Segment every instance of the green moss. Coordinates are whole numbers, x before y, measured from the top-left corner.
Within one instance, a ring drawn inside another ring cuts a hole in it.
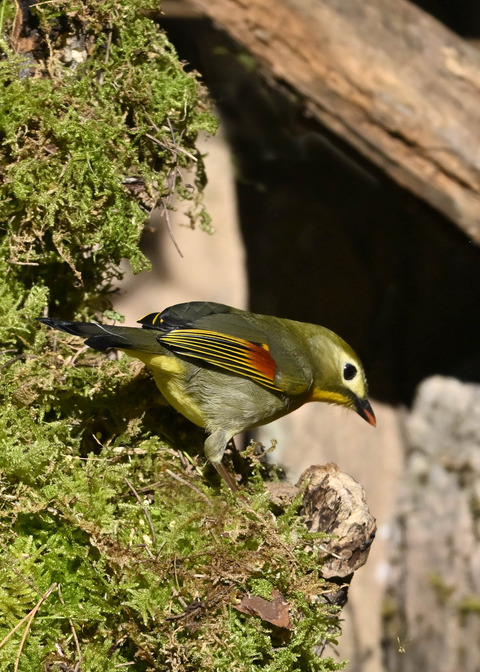
[[[470,511],[473,518],[476,522],[480,517],[480,498],[474,495],[473,494],[470,498],[469,505]]]
[[[34,7],[46,60],[32,63],[3,44],[5,58],[0,63],[1,96],[0,101],[0,220],[8,227],[4,251],[12,275],[19,276],[30,285],[43,283],[51,289],[51,302],[72,312],[72,298],[65,307],[65,295],[55,290],[60,279],[77,288],[77,297],[84,301],[109,280],[117,276],[120,259],[128,259],[135,273],[149,266],[137,243],[148,213],[155,205],[166,204],[172,191],[192,201],[192,217],[208,228],[209,218],[198,203],[205,180],[202,157],[194,145],[199,131],[215,132],[216,121],[209,111],[202,89],[194,76],[185,72],[165,35],[147,15],[149,7],[157,9],[157,1],[119,0],[106,3],[88,2],[42,3]],[[182,185],[181,168],[196,166],[196,190]]]
[[[298,515],[298,500],[283,512],[272,515],[270,502],[261,482],[255,478],[252,492],[237,497],[210,487],[196,475],[203,461],[200,442],[192,441],[187,421],[155,404],[157,393],[149,377],[137,371],[137,363],[125,357],[116,362],[84,351],[71,367],[71,358],[77,351],[74,337],[62,337],[56,349],[5,367],[6,413],[1,417],[0,478],[3,505],[0,515],[0,641],[52,586],[58,585],[37,612],[21,657],[20,670],[42,669],[46,662],[60,664],[58,651],[73,665],[78,658],[73,629],[82,653],[82,670],[111,669],[122,663],[134,662],[137,670],[197,670],[256,670],[338,670],[332,659],[315,657],[313,648],[334,640],[339,631],[335,610],[315,604],[325,585],[318,577],[318,554]],[[239,613],[234,606],[245,592],[271,596],[273,587],[279,589],[288,601],[295,630],[279,634],[279,629],[258,618]],[[5,670],[17,654],[22,628],[0,651],[0,667]],[[188,476],[173,448],[184,445],[196,469]],[[153,421],[163,435],[185,436],[187,441],[171,443],[151,435]],[[185,484],[179,483],[170,473],[177,474]]]
[[[3,530],[0,603],[0,641],[51,586],[61,585],[42,606],[32,626],[20,669],[41,669],[41,660],[56,660],[59,644],[67,660],[77,660],[72,627],[81,645],[84,670],[95,670],[105,655],[104,669],[112,669],[115,664],[135,661],[137,670],[170,670],[178,660],[183,670],[210,669],[256,670],[260,663],[266,670],[320,670],[337,668],[329,659],[318,659],[311,652],[312,646],[332,637],[338,628],[335,615],[306,600],[305,596],[321,593],[316,555],[306,551],[312,540],[291,510],[276,518],[270,514],[267,496],[260,488],[248,498],[218,493],[181,473],[186,485],[181,487],[168,472],[178,473],[181,465],[167,443],[149,441],[149,429],[140,422],[132,449],[124,446],[132,441],[126,434],[107,441],[99,455],[80,456],[81,436],[60,432],[59,410],[49,398],[39,434],[32,432],[32,419],[21,419],[27,441],[14,454],[1,452],[2,489],[9,501],[0,518]],[[269,624],[237,612],[233,606],[243,593],[269,585],[279,587],[290,604],[296,630],[279,645],[274,643],[278,636]],[[6,666],[16,652],[13,643],[0,650],[0,665]],[[53,374],[65,376],[64,389],[68,388],[75,371],[64,366]],[[92,405],[101,409],[97,403],[104,392],[96,388]],[[84,373],[92,384],[92,369]],[[140,503],[128,483],[139,493]],[[52,381],[46,381],[43,390],[48,390]],[[285,519],[297,519],[295,525]],[[18,648],[19,636],[13,639]]]
[[[458,607],[459,611],[464,615],[469,614],[475,614],[480,615],[480,597],[477,595],[472,595],[467,597],[466,597],[459,602]]]
[[[450,602],[451,597],[455,591],[455,587],[452,585],[447,585],[444,581],[442,577],[436,572],[432,572],[428,578],[429,583],[434,592],[439,604],[444,605]]]
[[[34,320],[47,309],[66,319],[104,311],[122,256],[137,270],[147,266],[137,244],[147,211],[175,191],[190,199],[200,221],[209,222],[198,201],[205,179],[201,157],[195,145],[198,132],[216,127],[198,81],[184,70],[171,46],[145,10],[157,7],[153,0],[39,2],[32,10],[38,23],[38,62],[14,49],[3,36],[13,29],[14,3],[2,3],[0,130],[0,342],[1,402],[0,427],[0,643],[0,670],[13,670],[18,655],[20,671],[74,669],[80,662],[83,672],[110,671],[128,663],[139,672],[170,670],[338,670],[332,659],[316,657],[313,647],[334,641],[339,631],[336,611],[315,602],[325,586],[318,576],[317,539],[307,533],[298,516],[299,500],[284,511],[272,507],[258,471],[249,490],[236,497],[201,479],[203,433],[160,402],[154,382],[135,361],[87,352],[75,337],[48,332]],[[294,630],[284,632],[259,618],[240,613],[233,607],[247,591],[268,596],[278,587],[288,602]],[[181,184],[180,168],[196,163],[196,193]],[[74,48],[81,56],[76,60],[67,56]],[[103,319],[118,319],[118,315],[106,312]],[[136,178],[138,190],[127,186]]]
[[[196,474],[202,464],[201,441],[193,442],[187,421],[155,404],[157,393],[152,381],[126,357],[117,362],[85,352],[70,366],[76,339],[62,336],[56,351],[17,361],[4,369],[6,403],[0,429],[0,483],[3,505],[0,515],[0,641],[55,583],[61,588],[54,590],[35,618],[21,658],[21,670],[41,669],[48,662],[60,664],[58,648],[72,665],[79,659],[72,630],[76,633],[82,655],[82,670],[113,669],[115,665],[134,661],[136,670],[197,670],[256,670],[259,665],[267,670],[337,670],[332,660],[315,657],[313,647],[334,640],[339,631],[335,611],[316,604],[312,596],[321,594],[324,586],[318,577],[318,556],[297,514],[299,502],[274,517],[263,484],[256,478],[253,492],[236,497],[208,486]],[[232,608],[247,591],[269,598],[274,587],[280,589],[288,602],[295,630],[280,637],[277,629],[256,617],[243,615]],[[7,670],[17,653],[22,630],[0,649],[0,667]],[[195,468],[190,476],[183,471],[175,446],[187,450]],[[174,444],[151,435],[153,423],[161,433],[175,437]],[[179,483],[169,473],[177,474],[186,484]]]

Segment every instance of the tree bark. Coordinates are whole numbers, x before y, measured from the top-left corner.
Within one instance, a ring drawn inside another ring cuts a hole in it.
[[[401,185],[432,206],[458,225],[470,237],[480,244],[480,52],[419,9],[403,0],[298,0],[191,0],[194,6],[212,19],[255,56],[265,76],[287,86],[303,104],[307,112]]]

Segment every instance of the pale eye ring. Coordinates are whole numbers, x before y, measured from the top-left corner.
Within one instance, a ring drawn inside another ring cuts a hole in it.
[[[350,363],[346,363],[343,368],[343,376],[344,380],[349,381],[353,380],[357,374],[357,369],[354,365]]]

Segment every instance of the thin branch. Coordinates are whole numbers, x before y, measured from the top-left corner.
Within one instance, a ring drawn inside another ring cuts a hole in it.
[[[213,505],[206,495],[199,490],[199,489],[189,482],[168,469],[165,469],[166,473],[179,482],[188,487],[194,491],[207,503],[211,506]]]
[[[69,622],[72,632],[76,647],[78,659],[78,663],[76,664],[80,667],[82,660],[82,656],[79,642],[77,634],[72,619],[68,618]],[[59,584],[58,594],[59,592],[59,598],[62,605],[65,606],[65,603],[61,591],[61,587]]]
[[[177,146],[177,142],[176,141],[174,132],[172,124],[170,119],[167,115],[167,122],[169,127],[173,142],[174,142],[175,146]]]
[[[38,356],[32,354],[24,353],[22,354],[16,355],[16,356],[10,359],[2,365],[0,367],[0,371],[6,368],[7,368],[16,361],[23,359],[32,358],[38,358]]]
[[[152,541],[156,544],[156,536],[154,528],[149,512],[143,504],[140,496],[128,478],[125,478],[125,481],[133,493],[139,503],[139,504],[143,511],[151,531],[152,535]]]
[[[167,184],[169,183],[170,192],[169,196],[161,201],[162,213],[164,216],[169,235],[179,255],[183,258],[183,255],[175,239],[171,225],[168,209],[169,201],[172,197],[177,175],[179,173],[178,164],[178,152],[182,153],[190,158],[192,161],[197,162],[197,158],[192,154],[180,146],[177,142],[172,124],[167,116],[167,121],[171,136],[172,136],[173,148],[168,145],[149,133],[144,134],[148,138],[166,150],[172,153],[175,164],[167,178]],[[160,130],[151,117],[147,113],[147,117],[153,128],[157,133],[161,134]]]
[[[8,261],[7,259],[7,263],[14,265],[27,266],[37,266],[41,265],[37,262],[22,262],[9,259]]]
[[[86,346],[81,347],[70,359],[67,363],[68,366],[72,367],[75,363],[78,357],[89,349],[89,346],[84,345]]]
[[[109,61],[110,49],[112,41],[113,30],[111,27],[108,31],[108,35],[107,40],[105,57],[104,62],[106,65]]]
[[[19,663],[22,651],[29,631],[34,618],[41,606],[49,597],[53,591],[57,588],[58,584],[54,583],[39,600],[35,606],[7,635],[0,643],[0,649],[20,627],[27,620],[27,624],[21,640],[19,649],[16,658],[14,666],[14,672],[18,672]]]
[[[10,638],[21,626],[24,622],[28,619],[31,612],[30,612],[24,616],[17,624],[6,636],[0,643],[0,650],[3,646]]]
[[[172,152],[174,155],[177,152],[183,153],[196,163],[199,160],[195,156],[174,142],[175,149],[173,149],[164,143],[154,136],[148,133],[144,135],[160,146],[165,149]]]
[[[168,209],[164,203],[162,202],[163,213],[164,215],[169,235],[177,251],[182,258],[184,256],[180,249],[180,248],[174,236],[170,221],[169,212],[168,214]]]

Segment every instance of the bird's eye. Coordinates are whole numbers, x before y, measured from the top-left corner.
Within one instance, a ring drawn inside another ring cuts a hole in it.
[[[356,375],[357,373],[357,369],[354,365],[350,363],[346,363],[344,366],[343,370],[343,374],[344,380],[349,381],[353,379]]]

